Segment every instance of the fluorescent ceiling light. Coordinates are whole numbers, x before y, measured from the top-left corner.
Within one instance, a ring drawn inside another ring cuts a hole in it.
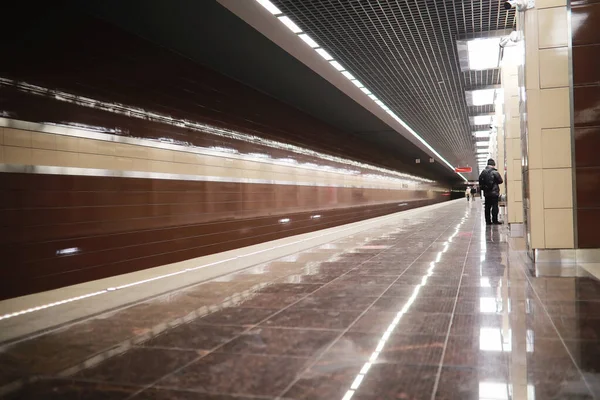
[[[316,52],[320,55],[326,60],[328,61],[333,60],[333,58],[328,52],[321,48],[317,49],[316,48]]]
[[[487,148],[478,148],[477,147],[476,152],[479,154],[489,154]]]
[[[364,88],[364,86],[360,81],[356,80],[352,80],[351,82],[356,86],[359,88]]]
[[[339,62],[335,61],[330,61],[330,64],[339,71],[344,71],[345,69]]]
[[[491,133],[491,131],[477,131],[473,133],[476,138],[489,138]]]
[[[298,35],[302,40],[310,46],[310,47],[315,48],[319,47],[319,46],[311,37],[306,34],[302,34]]]
[[[480,115],[472,117],[473,119],[474,125],[480,125],[491,124],[493,120],[493,116],[491,115]]]
[[[371,93],[372,92],[368,89],[364,87],[361,88],[361,89],[365,94],[370,95]]]
[[[352,80],[356,79],[352,74],[347,71],[342,71],[342,74],[347,78],[350,80]]]
[[[499,52],[500,48],[499,46],[501,38],[497,37],[498,38],[493,38],[477,39],[468,41],[467,44],[469,64],[469,69],[474,70],[484,70],[498,68],[499,64]]]
[[[479,106],[486,105],[494,103],[494,97],[496,89],[484,89],[482,90],[476,90],[468,92],[471,98],[471,105],[475,106]]]
[[[282,16],[277,18],[293,32],[296,33],[301,33],[302,31],[291,19],[286,16]]]
[[[377,101],[378,99],[375,95],[371,94],[369,94],[369,96],[372,100]]]
[[[272,3],[268,0],[258,0],[256,1],[260,4],[272,14],[275,15],[283,13]]]
[[[488,141],[482,141],[480,142],[476,142],[476,146],[479,147],[489,147],[489,143],[491,142]]]

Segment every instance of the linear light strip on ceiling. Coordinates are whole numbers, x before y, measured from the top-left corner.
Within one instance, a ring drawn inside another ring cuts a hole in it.
[[[381,108],[397,122],[407,130],[438,158],[454,171],[455,167],[443,157],[427,142],[399,117],[386,105],[381,101],[359,82],[355,83],[356,78],[349,72],[325,50],[320,47],[317,42],[304,33],[290,18],[286,16],[273,4],[268,0],[255,0],[262,6],[273,15],[294,33],[297,35],[327,61],[337,70],[343,74],[346,78],[350,80],[375,102]],[[462,174],[457,173],[464,181],[469,181]]]

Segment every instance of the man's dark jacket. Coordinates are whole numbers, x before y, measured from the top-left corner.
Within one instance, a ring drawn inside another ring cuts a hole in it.
[[[489,198],[498,197],[500,193],[499,184],[503,184],[503,180],[499,172],[492,166],[488,165],[482,172],[479,177],[479,183],[484,192],[485,197],[491,197]],[[486,183],[489,179],[486,179],[486,174],[491,174],[493,181],[493,183],[490,188]]]

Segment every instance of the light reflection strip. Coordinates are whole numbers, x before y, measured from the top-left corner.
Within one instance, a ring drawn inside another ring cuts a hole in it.
[[[428,277],[432,275],[436,265],[444,252],[447,251],[448,244],[451,243],[458,233],[461,225],[466,221],[464,217],[456,227],[454,233],[448,238],[445,244],[445,249],[439,252],[436,258],[436,261],[431,262],[426,275],[424,275],[420,284],[416,286],[412,294],[405,304],[392,321],[380,339],[376,348],[355,378],[352,384],[343,397],[342,400],[350,400],[364,379],[373,363],[375,363],[390,336],[399,323],[403,315],[405,314],[416,299],[421,288],[426,285]]]

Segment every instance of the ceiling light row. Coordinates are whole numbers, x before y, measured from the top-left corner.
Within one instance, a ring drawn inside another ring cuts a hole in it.
[[[280,9],[268,0],[255,0],[272,14],[289,29],[296,34],[306,43],[312,48],[323,58],[331,64],[336,70],[340,72],[364,93],[397,122],[410,132],[416,138],[436,156],[454,171],[455,168],[434,149],[429,144],[401,119],[386,105],[381,101],[348,71],[325,50],[321,48],[317,42],[304,32],[288,17],[284,15]],[[468,181],[463,175],[458,174],[463,180]]]
[[[469,106],[478,106],[489,105],[494,104],[499,102],[502,103],[504,98],[502,89],[481,89],[479,90],[466,91],[467,102]]]
[[[491,134],[491,131],[477,131],[473,132],[473,134],[475,137],[476,138],[489,138]]]

